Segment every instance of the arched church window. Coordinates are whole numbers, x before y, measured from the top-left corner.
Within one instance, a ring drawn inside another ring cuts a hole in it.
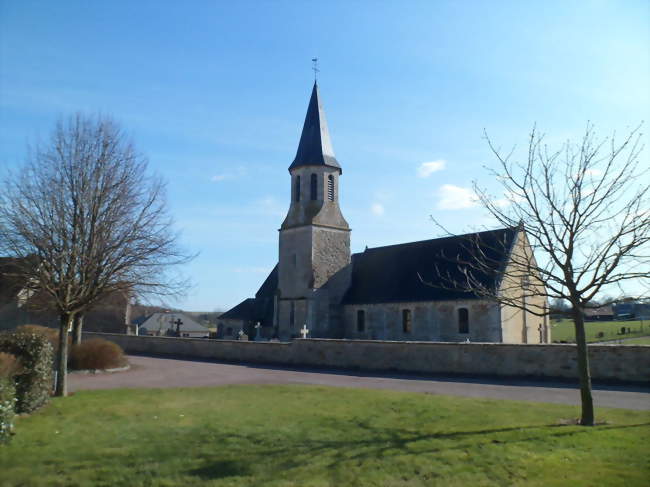
[[[296,176],[294,193],[296,202],[299,202],[301,197],[300,190],[301,180],[300,175]]]
[[[469,323],[468,308],[458,308],[458,325],[459,333],[464,334],[469,333]]]
[[[357,331],[360,332],[364,332],[365,330],[365,311],[363,310],[358,310],[357,313]]]
[[[332,175],[328,175],[328,198],[330,201],[334,201],[334,179]]]
[[[317,200],[317,175],[315,174],[311,174],[310,185],[311,200]]]

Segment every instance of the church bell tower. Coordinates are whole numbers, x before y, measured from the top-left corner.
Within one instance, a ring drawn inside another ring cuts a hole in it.
[[[289,168],[291,179],[291,201],[288,213],[279,231],[279,259],[277,323],[280,338],[298,337],[300,329],[306,324],[310,337],[335,337],[330,310],[333,299],[337,299],[327,285],[332,277],[350,265],[350,229],[339,208],[339,183],[342,170],[334,154],[317,83],[314,84],[296,156]]]

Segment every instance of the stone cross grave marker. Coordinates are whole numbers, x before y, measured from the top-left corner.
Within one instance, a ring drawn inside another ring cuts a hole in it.
[[[254,327],[256,331],[255,336],[255,341],[260,341],[262,337],[261,336],[260,330],[261,326],[260,322],[257,322],[257,323]]]
[[[183,323],[181,319],[179,317],[176,321],[172,322],[175,326],[176,324],[176,334],[179,338],[181,336],[180,331],[180,327]]]
[[[306,323],[300,331],[301,334],[303,339],[306,339],[309,332],[309,331],[306,326]]]

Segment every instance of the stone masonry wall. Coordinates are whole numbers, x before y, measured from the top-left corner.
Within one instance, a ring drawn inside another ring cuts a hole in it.
[[[376,371],[398,371],[428,374],[449,374],[565,378],[575,379],[577,375],[576,346],[565,344],[528,344],[404,342],[352,340],[311,339],[288,342],[251,342],[182,338],[133,336],[97,333],[84,333],[85,338],[100,337],[116,342],[129,354],[171,355],[211,359],[225,362],[271,364],[292,366],[329,367]],[[593,345],[589,347],[592,379],[650,382],[650,346]]]

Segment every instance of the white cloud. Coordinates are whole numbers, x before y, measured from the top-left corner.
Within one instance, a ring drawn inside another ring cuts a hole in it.
[[[382,216],[384,214],[385,210],[383,205],[379,203],[373,203],[371,206],[371,211],[374,215],[378,216]]]
[[[225,180],[236,179],[246,175],[248,170],[243,166],[238,166],[232,171],[224,173],[214,175],[210,178],[211,182],[220,182]]]
[[[590,176],[601,176],[603,173],[603,171],[599,169],[595,168],[591,169],[587,169],[585,172],[585,175]]]
[[[437,161],[424,162],[419,166],[418,171],[418,178],[425,178],[429,177],[432,173],[443,170],[445,168],[446,160],[435,160]]]
[[[471,188],[461,187],[449,184],[441,186],[438,192],[439,200],[437,206],[438,209],[451,210],[471,208],[477,206],[478,198]]]
[[[526,200],[523,196],[511,191],[506,191],[503,198],[498,198],[493,200],[493,202],[496,207],[503,208],[508,206],[513,203],[520,203]]]

